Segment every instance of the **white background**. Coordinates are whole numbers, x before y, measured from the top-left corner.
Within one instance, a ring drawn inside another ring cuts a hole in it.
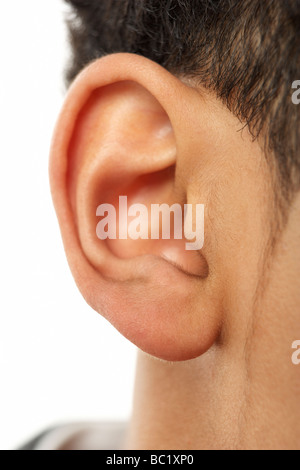
[[[0,30],[0,130],[0,374],[0,449],[13,449],[46,427],[66,422],[124,420],[130,417],[134,377],[136,349],[104,320],[87,306],[77,290],[67,265],[50,197],[48,179],[48,153],[53,127],[64,97],[63,72],[68,52],[63,12],[67,9],[61,0],[42,1],[38,0],[16,0],[1,3]]]

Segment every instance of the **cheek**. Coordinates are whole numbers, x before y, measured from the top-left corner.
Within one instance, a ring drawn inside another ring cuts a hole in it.
[[[274,210],[273,205],[272,187],[270,183],[270,173],[267,166],[262,160],[261,152],[256,149],[256,152],[245,152],[245,148],[231,154],[223,154],[221,158],[214,158],[206,165],[202,166],[189,189],[189,199],[191,203],[203,203],[205,207],[205,241],[203,251],[204,255],[207,260],[210,274],[215,284],[220,287],[224,295],[224,309],[230,312],[236,312],[244,308],[251,311],[257,290],[263,274],[263,263],[271,232],[272,215]]]

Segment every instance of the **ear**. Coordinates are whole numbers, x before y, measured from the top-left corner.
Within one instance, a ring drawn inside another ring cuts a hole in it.
[[[145,214],[147,233],[135,240],[127,236],[133,217],[145,207],[150,210],[153,204],[166,204],[180,208],[189,203],[187,183],[183,177],[186,141],[185,113],[194,100],[193,90],[155,63],[138,56],[127,54],[116,54],[98,60],[85,69],[72,85],[59,118],[54,135],[50,163],[50,176],[53,198],[70,267],[79,288],[89,305],[111,322],[121,333],[145,352],[162,359],[176,361],[192,359],[206,352],[217,339],[221,320],[221,308],[212,291],[207,260],[202,251],[187,251],[186,240],[174,236],[167,240],[160,236],[148,237],[149,233],[161,234],[161,227],[153,227],[153,218]],[[99,223],[111,208],[110,216],[116,219],[109,239],[99,236]],[[118,204],[127,201],[127,208],[135,204],[128,219]]]

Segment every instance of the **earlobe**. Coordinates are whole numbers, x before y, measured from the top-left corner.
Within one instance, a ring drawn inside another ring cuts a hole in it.
[[[126,54],[119,54],[99,60],[83,71],[71,88],[57,125],[53,141],[50,164],[50,176],[53,197],[70,266],[78,286],[88,303],[106,318],[126,337],[144,351],[165,360],[178,361],[191,359],[205,353],[217,339],[221,322],[221,306],[213,295],[212,285],[209,281],[209,269],[207,260],[200,249],[192,251],[186,248],[186,239],[172,235],[168,241],[163,236],[151,238],[151,206],[164,204],[173,207],[181,208],[184,220],[184,208],[189,206],[188,191],[177,167],[181,155],[182,141],[181,130],[182,114],[173,100],[185,93],[189,96],[189,90],[184,84],[156,64],[143,58]],[[104,227],[103,216],[113,218],[109,236],[103,236]],[[139,238],[142,215],[138,221],[134,217],[139,213],[143,215],[146,228]],[[126,199],[128,212],[124,214],[119,205]]]

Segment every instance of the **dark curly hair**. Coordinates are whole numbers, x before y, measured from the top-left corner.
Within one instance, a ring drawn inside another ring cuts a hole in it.
[[[73,8],[68,20],[73,54],[66,76],[69,84],[85,65],[97,58],[110,53],[129,52],[144,56],[160,64],[175,75],[191,77],[214,92],[243,123],[248,126],[255,139],[262,133],[266,137],[266,154],[275,153],[281,186],[280,193],[285,201],[290,201],[293,194],[300,189],[299,120],[300,107],[292,103],[292,83],[300,77],[299,51],[300,47],[300,0],[91,0],[66,0]]]

